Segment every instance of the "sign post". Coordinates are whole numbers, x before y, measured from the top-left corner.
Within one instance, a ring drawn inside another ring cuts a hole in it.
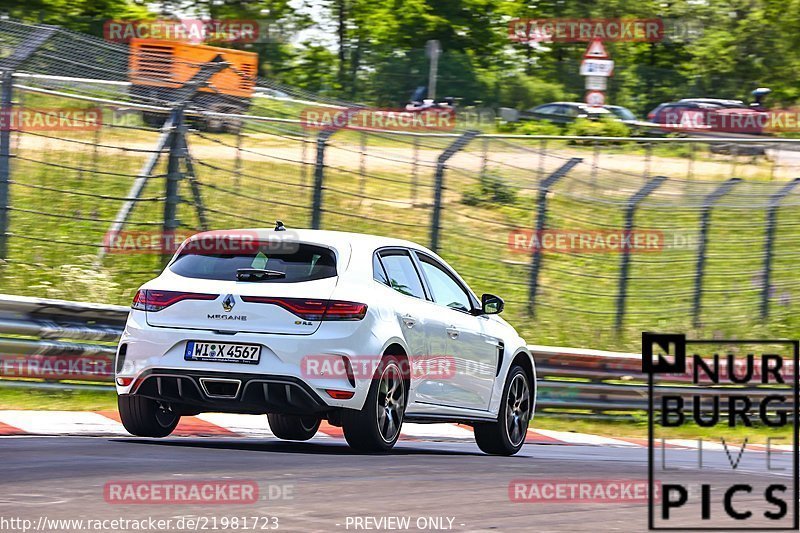
[[[614,61],[611,60],[601,40],[595,39],[590,42],[580,66],[580,75],[585,76],[585,102],[592,106],[601,106],[605,104],[605,95],[604,93],[607,89],[607,78],[613,75],[614,65]]]

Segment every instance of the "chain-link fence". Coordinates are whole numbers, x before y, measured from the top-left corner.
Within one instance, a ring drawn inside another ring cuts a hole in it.
[[[506,316],[532,343],[630,348],[638,344],[642,330],[676,330],[726,336],[796,336],[800,288],[795,263],[800,237],[798,225],[800,146],[791,140],[755,139],[578,138],[343,129],[338,131],[309,129],[298,117],[305,106],[344,106],[305,94],[259,92],[240,113],[216,109],[203,64],[193,64],[193,76],[176,87],[182,96],[132,91],[129,48],[56,29],[0,21],[0,59],[3,117],[40,116],[74,110],[66,127],[3,127],[0,136],[0,228],[3,260],[1,292],[126,304],[140,283],[155,275],[163,266],[166,236],[231,227],[272,227],[278,218],[289,227],[311,227],[373,233],[410,239],[435,248],[479,292],[497,293],[507,300]]]

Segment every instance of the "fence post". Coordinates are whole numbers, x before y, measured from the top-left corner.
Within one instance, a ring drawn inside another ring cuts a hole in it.
[[[0,60],[0,66],[2,87],[0,91],[0,150],[0,259],[7,259],[7,243],[9,226],[8,219],[8,212],[10,205],[9,186],[10,182],[11,138],[11,123],[13,103],[13,72],[32,55],[55,33],[58,28],[53,26],[39,25],[34,35],[28,37],[18,46],[14,48],[10,55]]]
[[[430,249],[436,253],[438,249],[440,230],[440,223],[442,204],[442,199],[444,176],[444,171],[446,163],[450,158],[463,148],[474,138],[480,133],[474,129],[466,132],[459,137],[438,156],[435,177],[434,203],[431,222]]]
[[[705,197],[702,207],[700,225],[700,235],[696,266],[696,271],[694,288],[693,311],[693,324],[696,328],[700,326],[699,318],[701,310],[702,287],[706,256],[706,250],[709,226],[712,209],[714,205],[720,198],[726,194],[737,184],[742,181],[740,178],[731,178],[719,186],[712,192]]]
[[[321,229],[322,194],[324,183],[325,152],[328,140],[338,129],[324,129],[318,133],[316,142],[317,146],[314,179],[314,186],[311,213],[311,229]]]
[[[2,76],[2,93],[0,97],[0,130],[0,259],[6,259],[7,255],[8,209],[10,203],[9,192],[11,148],[11,124],[13,100],[13,72],[5,71]]]
[[[668,178],[664,176],[656,176],[646,182],[644,186],[638,191],[628,200],[625,213],[624,232],[626,237],[630,234],[633,228],[634,218],[636,209],[641,202]],[[619,288],[617,302],[616,322],[615,326],[617,331],[621,330],[624,318],[627,292],[628,275],[630,260],[630,246],[623,246],[620,270]]]
[[[777,220],[778,209],[783,198],[791,192],[800,182],[800,178],[796,178],[788,183],[779,191],[771,195],[768,205],[767,219],[766,224],[766,231],[763,273],[763,281],[761,303],[761,318],[764,319],[768,317],[769,313],[769,295],[771,280],[771,271],[773,250]]]
[[[183,141],[181,137],[183,128],[183,105],[178,105],[172,112],[172,130],[169,141],[169,150],[167,166],[167,174],[165,184],[165,196],[163,222],[163,233],[165,237],[163,242],[167,242],[168,237],[173,235],[179,224],[177,217],[177,208],[180,201],[179,192],[179,185],[182,177],[180,165],[184,148]],[[171,254],[165,249],[162,253],[162,261],[166,262]]]
[[[537,211],[535,231],[533,237],[535,242],[537,242],[546,226],[547,206],[547,196],[550,188],[573,168],[582,161],[582,158],[572,158],[549,176],[539,182],[537,202]],[[538,290],[538,278],[541,265],[541,257],[542,251],[540,245],[533,245],[533,252],[529,285],[529,298],[528,311],[531,316],[535,316],[535,301]]]

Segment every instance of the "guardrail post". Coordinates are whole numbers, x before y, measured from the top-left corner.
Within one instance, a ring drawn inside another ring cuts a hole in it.
[[[629,199],[626,206],[624,231],[626,237],[630,234],[633,229],[634,219],[636,209],[641,202],[668,178],[664,176],[656,176],[646,182],[644,186]],[[618,332],[622,328],[625,311],[627,292],[628,275],[630,260],[630,246],[624,246],[622,253],[618,294],[617,303],[616,322],[615,326]]]
[[[461,150],[474,138],[480,133],[474,130],[471,130],[464,133],[449,146],[439,155],[435,172],[435,179],[434,202],[431,223],[430,249],[437,253],[438,249],[440,230],[440,222],[442,206],[442,196],[444,185],[444,173],[446,162],[454,155]]]
[[[551,187],[582,161],[582,158],[572,158],[549,176],[539,182],[537,202],[537,214],[534,238],[534,242],[538,242],[541,237],[541,233],[546,228],[547,204],[547,195]],[[528,311],[531,316],[535,316],[535,302],[538,289],[538,278],[541,265],[541,246],[534,245],[531,268],[529,287],[529,298]]]
[[[10,204],[9,192],[11,148],[11,127],[13,107],[13,72],[5,71],[2,76],[2,92],[0,96],[0,259],[6,259],[7,255],[8,215],[8,208]]]
[[[311,229],[321,229],[322,194],[324,185],[325,152],[328,139],[338,130],[332,128],[323,130],[318,133],[316,143],[317,147],[314,180],[314,185],[311,212]]]
[[[768,317],[769,313],[769,296],[771,280],[771,272],[774,242],[778,211],[782,199],[792,191],[800,182],[800,178],[796,178],[788,183],[779,191],[774,194],[769,198],[766,226],[765,248],[763,272],[763,281],[761,303],[761,318],[764,319]]]
[[[699,246],[697,257],[693,305],[693,323],[694,327],[699,327],[700,323],[699,318],[701,310],[702,287],[706,256],[706,249],[712,209],[714,205],[720,198],[726,194],[737,184],[742,181],[740,178],[731,178],[719,186],[711,193],[706,196],[702,206],[700,226]]]

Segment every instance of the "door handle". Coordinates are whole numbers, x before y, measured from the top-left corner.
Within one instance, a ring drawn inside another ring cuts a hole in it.
[[[408,314],[401,316],[403,322],[406,326],[406,327],[410,329],[411,328],[416,324],[416,319],[412,316]]]
[[[448,327],[447,326],[446,330],[451,339],[455,339],[459,336],[459,332],[457,328],[452,325]]]

